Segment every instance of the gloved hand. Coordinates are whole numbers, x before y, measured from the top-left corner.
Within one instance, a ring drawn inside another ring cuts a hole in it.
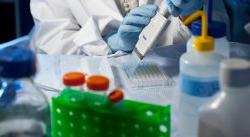
[[[130,11],[126,17],[123,20],[117,32],[115,32],[112,34],[107,38],[107,42],[112,51],[115,52],[119,50],[121,50],[129,53],[130,52],[133,50],[138,40],[138,36],[145,26],[149,24],[151,18],[156,14],[157,6],[153,5],[144,5],[139,7],[138,7]]]
[[[197,10],[201,9],[203,5],[203,0],[166,0],[167,5],[168,9],[173,16],[186,16],[190,15],[196,11]]]

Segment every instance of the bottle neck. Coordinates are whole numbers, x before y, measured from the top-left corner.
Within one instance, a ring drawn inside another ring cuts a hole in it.
[[[195,54],[200,55],[210,56],[211,55],[214,53],[214,50],[208,51],[197,51],[195,48],[194,50]]]
[[[223,36],[219,37],[214,37],[214,40],[227,39],[227,37],[226,36]],[[192,35],[191,38],[193,38],[193,39],[198,36],[200,35]]]
[[[84,91],[83,85],[79,85],[77,86],[67,86],[65,87],[73,90],[80,91],[82,91],[80,92]]]

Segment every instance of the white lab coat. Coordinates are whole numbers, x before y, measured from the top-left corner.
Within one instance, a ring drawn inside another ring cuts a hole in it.
[[[107,55],[111,53],[111,52],[107,44],[103,38],[108,33],[118,28],[123,18],[114,0],[31,0],[31,11],[36,25],[35,32],[31,42],[31,46],[35,46],[39,51],[44,52],[48,54],[70,54],[93,55]],[[168,45],[181,43],[185,43],[190,36],[188,29],[184,26],[178,18],[172,17],[172,22],[170,26],[162,36],[159,45]],[[139,5],[147,4],[152,3],[159,5],[162,0],[140,0]]]

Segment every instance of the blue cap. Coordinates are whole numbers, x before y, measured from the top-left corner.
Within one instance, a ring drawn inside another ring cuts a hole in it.
[[[33,76],[36,72],[36,59],[35,55],[31,50],[23,48],[17,47],[10,47],[0,50],[0,77],[6,78],[10,78],[12,79],[28,77]]]
[[[211,22],[209,22],[208,25],[208,35],[209,35],[215,38],[220,38],[226,36],[226,24],[221,22],[213,21]],[[197,21],[196,21],[191,24],[191,28],[193,35],[197,36],[201,35],[201,21],[199,20]]]

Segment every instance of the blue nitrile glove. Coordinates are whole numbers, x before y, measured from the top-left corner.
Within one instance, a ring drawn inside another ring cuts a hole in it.
[[[196,11],[202,8],[203,4],[203,0],[165,0],[167,4],[168,9],[173,16],[186,16],[190,15]]]
[[[149,24],[151,18],[155,15],[157,10],[157,6],[153,5],[145,5],[138,7],[130,11],[126,17],[123,20],[117,32],[112,33],[107,39],[107,42],[112,51],[113,52],[117,52],[115,51],[121,50],[125,52],[131,52],[134,48],[138,40],[138,36],[145,26]]]

